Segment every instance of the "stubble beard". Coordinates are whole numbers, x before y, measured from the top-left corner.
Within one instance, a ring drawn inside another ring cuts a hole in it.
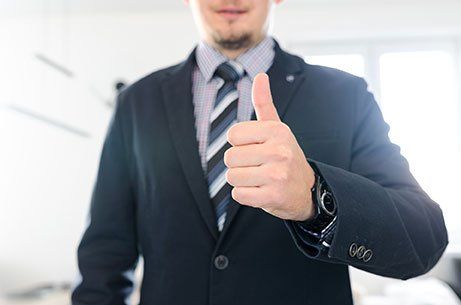
[[[244,33],[237,36],[232,35],[229,37],[224,37],[218,33],[215,33],[214,37],[213,38],[214,42],[221,48],[227,50],[237,50],[246,49],[252,46],[252,35],[249,33]]]

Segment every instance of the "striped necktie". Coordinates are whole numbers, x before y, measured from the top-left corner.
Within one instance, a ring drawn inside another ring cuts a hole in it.
[[[227,142],[227,131],[231,126],[237,122],[238,91],[236,86],[238,81],[244,74],[244,69],[236,62],[229,61],[220,65],[216,70],[215,75],[220,78],[220,83],[213,110],[210,116],[210,127],[208,143],[206,155],[207,167],[207,178],[209,189],[209,195],[216,212],[218,230],[222,232],[226,216],[227,206],[230,201],[232,186],[228,184],[225,177],[226,167],[223,160],[224,152],[232,146]]]

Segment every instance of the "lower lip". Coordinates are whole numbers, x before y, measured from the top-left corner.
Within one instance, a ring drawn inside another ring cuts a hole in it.
[[[219,12],[218,14],[224,18],[228,20],[235,20],[239,18],[244,15],[244,13],[240,13],[226,12]]]

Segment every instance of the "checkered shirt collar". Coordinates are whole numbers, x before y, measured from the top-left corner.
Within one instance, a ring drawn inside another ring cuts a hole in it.
[[[275,54],[274,47],[275,43],[272,37],[268,36],[257,45],[237,57],[234,62],[241,65],[252,81],[259,72],[266,72],[270,67],[272,65]],[[199,44],[196,50],[196,61],[199,69],[207,83],[211,80],[217,67],[224,62],[229,60],[226,56],[221,53],[202,40]]]

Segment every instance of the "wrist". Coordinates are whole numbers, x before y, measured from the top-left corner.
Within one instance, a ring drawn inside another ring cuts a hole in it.
[[[317,172],[313,166],[315,173],[315,183],[311,190],[312,203],[313,213],[304,220],[296,222],[303,230],[317,236],[320,240],[329,230],[336,217],[336,203],[331,191],[323,178],[318,171]]]
[[[314,205],[312,196],[312,192],[309,192],[309,195],[307,201],[307,208],[305,209],[303,214],[297,219],[295,219],[295,221],[302,222],[308,222],[314,218],[316,214],[316,208]]]

